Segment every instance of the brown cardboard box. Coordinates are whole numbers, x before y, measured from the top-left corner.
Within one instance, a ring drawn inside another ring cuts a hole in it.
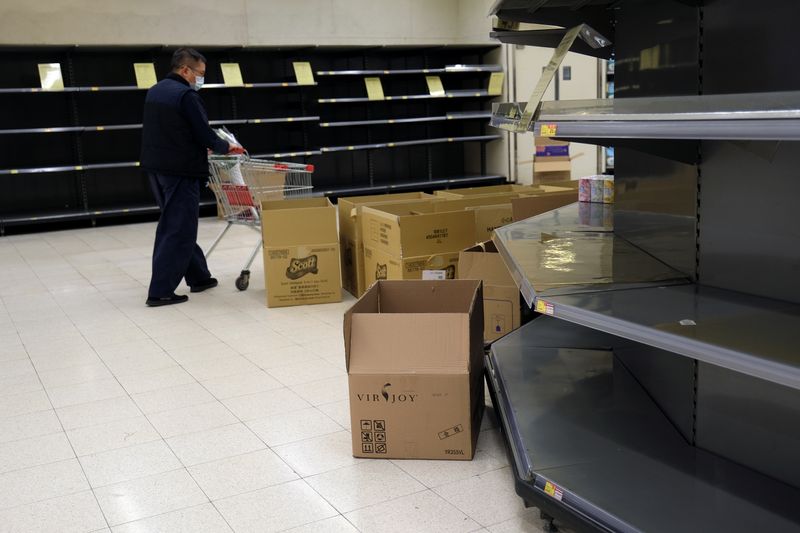
[[[366,286],[379,279],[419,279],[426,276],[425,270],[445,271],[437,274],[455,279],[458,251],[475,243],[475,214],[467,210],[437,212],[430,201],[400,204],[387,204],[371,207],[362,207],[361,219],[364,248],[364,265]]]
[[[536,156],[534,159],[533,172],[533,185],[551,184],[558,182],[570,180],[571,174],[571,160],[570,156]],[[564,146],[570,143],[561,141],[547,137],[535,136],[535,146]]]
[[[483,280],[484,336],[485,343],[494,341],[516,329],[520,326],[521,310],[519,290],[493,242],[488,241],[461,252],[459,258],[459,279]]]
[[[268,307],[337,302],[341,301],[340,260],[336,221],[336,210],[327,198],[311,198],[267,201],[261,203],[264,265]]]
[[[513,217],[515,222],[553,210],[578,201],[578,189],[573,189],[566,192],[549,194],[547,195],[522,197],[511,200]]]
[[[483,319],[481,282],[454,280],[450,281],[382,281],[372,286],[344,316],[344,336],[349,385],[353,456],[366,458],[441,459],[469,460],[474,456],[484,405],[483,366]]]
[[[451,189],[434,191],[434,195],[444,198],[451,199],[455,199],[503,193],[529,194],[528,193],[542,192],[538,187],[514,184],[503,184],[499,185],[455,189]]]
[[[338,198],[339,235],[340,241],[343,287],[354,296],[360,296],[366,288],[363,257],[364,253],[361,232],[361,225],[359,219],[361,206],[379,205],[384,203],[417,202],[434,198],[434,196],[426,193],[415,192],[403,193],[349,197]]]

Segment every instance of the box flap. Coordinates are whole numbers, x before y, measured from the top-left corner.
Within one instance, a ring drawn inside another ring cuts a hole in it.
[[[512,199],[512,203],[513,221],[519,221],[556,209],[575,202],[578,200],[577,189],[572,189],[567,192],[550,194],[541,196],[531,196]]]
[[[326,244],[339,242],[335,209],[327,198],[316,198],[314,199],[270,201],[262,202],[262,234],[265,247]]]
[[[488,285],[516,287],[513,278],[496,247],[490,240],[475,247],[462,251],[459,258],[459,266],[458,273],[459,279],[468,279],[481,280]]]
[[[364,293],[359,300],[346,311],[344,315],[343,328],[344,343],[345,347],[346,367],[349,371],[350,363],[350,341],[352,333],[352,318],[354,314],[361,313],[378,313],[379,309],[379,301],[378,299],[379,289],[376,283]]]
[[[445,282],[439,281],[407,280],[384,280],[376,284],[380,291],[379,304],[379,312],[384,313],[468,313],[472,307],[476,292],[480,284],[474,281],[468,281],[450,280]]]
[[[357,313],[352,316],[350,353],[348,370],[349,374],[393,373],[467,373],[470,363],[470,349],[469,315],[465,313]]]

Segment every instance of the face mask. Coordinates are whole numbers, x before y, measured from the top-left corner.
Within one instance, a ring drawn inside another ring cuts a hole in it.
[[[204,83],[204,77],[202,76],[196,76],[196,80],[194,84],[193,85],[194,90],[199,91],[202,87]]]

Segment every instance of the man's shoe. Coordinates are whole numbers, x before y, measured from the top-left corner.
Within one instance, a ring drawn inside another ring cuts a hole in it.
[[[194,285],[190,287],[190,292],[194,293],[198,293],[217,286],[218,284],[218,280],[212,277]]]
[[[151,307],[155,307],[182,303],[188,301],[189,297],[186,295],[179,295],[173,294],[173,295],[165,297],[158,298],[150,297],[146,300],[146,305]]]

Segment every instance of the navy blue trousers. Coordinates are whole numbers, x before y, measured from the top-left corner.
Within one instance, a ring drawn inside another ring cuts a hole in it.
[[[190,287],[211,277],[203,252],[196,243],[198,230],[200,183],[200,179],[153,173],[148,173],[151,187],[161,212],[156,232],[152,263],[152,274],[148,296],[152,298],[166,297],[172,295],[184,278]]]

